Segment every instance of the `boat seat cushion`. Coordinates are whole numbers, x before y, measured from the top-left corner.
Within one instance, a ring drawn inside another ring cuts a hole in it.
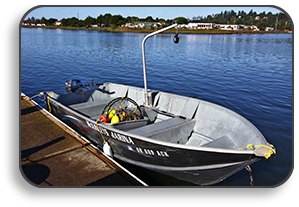
[[[172,118],[155,123],[131,130],[129,132],[133,134],[140,135],[148,138],[152,138],[157,140],[169,142],[174,143],[185,143],[190,135],[195,124],[195,120],[186,119],[178,117],[173,117],[175,118]]]

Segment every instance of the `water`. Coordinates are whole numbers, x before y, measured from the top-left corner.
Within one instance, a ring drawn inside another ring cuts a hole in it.
[[[149,39],[146,44],[146,50],[148,70],[148,88],[156,89],[181,95],[195,97],[222,105],[242,115],[252,122],[277,149],[277,156],[255,163],[252,167],[255,186],[272,186],[283,182],[288,176],[292,168],[293,150],[292,140],[293,122],[292,109],[293,105],[292,62],[292,34],[198,35],[180,35],[180,44],[172,44],[173,35],[163,34]],[[99,82],[107,81],[143,87],[143,81],[141,51],[141,43],[145,34],[137,33],[114,33],[91,31],[78,31],[35,29],[29,29],[21,28],[21,90],[30,96],[42,91],[53,90],[59,92],[64,92],[64,82],[69,79],[80,79],[87,82],[93,79]],[[243,170],[217,185],[247,186],[251,183],[247,170]],[[158,178],[146,179],[151,184],[156,185],[162,180]],[[172,184],[182,184],[172,180]],[[150,177],[149,173],[144,177]]]

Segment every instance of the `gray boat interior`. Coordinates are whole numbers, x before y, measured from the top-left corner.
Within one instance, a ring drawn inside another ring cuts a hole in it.
[[[141,106],[144,116],[142,120],[120,122],[116,124],[104,123],[131,134],[132,136],[137,135],[148,138],[165,142],[196,147],[206,147],[232,149],[237,150],[241,148],[245,149],[248,144],[267,144],[267,142],[258,129],[246,119],[234,112],[226,108],[206,101],[158,91],[150,91],[152,98],[152,107],[144,106],[144,89],[125,85],[110,83],[105,83],[94,90],[87,90],[82,93],[71,93],[60,95],[53,93],[51,96],[59,102],[85,115],[94,120],[98,119],[106,105],[112,100],[118,97],[129,97]]]

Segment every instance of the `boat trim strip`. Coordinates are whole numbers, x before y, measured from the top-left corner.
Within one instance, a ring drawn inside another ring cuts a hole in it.
[[[258,159],[256,158],[252,160],[237,162],[221,164],[205,165],[201,166],[197,166],[179,167],[165,166],[149,164],[143,163],[144,162],[134,161],[132,160],[115,154],[114,156],[118,159],[125,162],[142,167],[154,170],[173,171],[189,171],[206,170],[222,168],[228,167],[236,165],[240,165],[246,163],[245,165],[247,165],[252,164],[252,163],[257,161]]]

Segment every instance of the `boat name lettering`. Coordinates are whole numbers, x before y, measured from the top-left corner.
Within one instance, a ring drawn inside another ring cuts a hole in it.
[[[136,147],[136,151],[140,154],[150,155],[154,156],[155,155],[162,157],[169,157],[168,153],[165,151],[161,150],[145,149],[138,147]]]
[[[94,124],[90,122],[86,121],[86,124],[91,128],[99,132],[104,135],[109,136],[109,134],[107,130]]]
[[[131,137],[120,134],[110,131],[109,131],[106,129],[96,125],[96,124],[86,121],[86,124],[91,128],[97,131],[106,136],[108,136],[120,141],[130,144],[133,144],[134,146],[134,143]]]
[[[131,138],[131,137],[120,134],[113,132],[109,132],[111,133],[111,137],[117,140],[131,144],[135,145],[134,144],[134,143],[132,139]]]

